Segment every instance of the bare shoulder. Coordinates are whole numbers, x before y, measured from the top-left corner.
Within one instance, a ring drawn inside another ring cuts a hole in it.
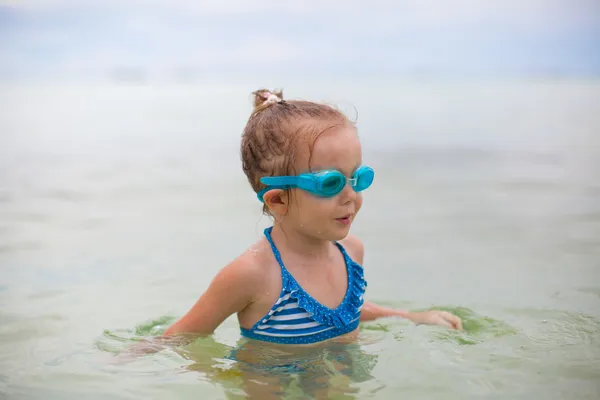
[[[208,334],[213,332],[226,318],[234,313],[240,313],[255,302],[265,287],[265,272],[269,270],[264,268],[263,259],[262,243],[258,242],[225,266],[219,271],[201,296],[186,314],[165,331],[164,335],[169,335],[181,333],[191,333]]]
[[[364,257],[364,246],[361,240],[357,236],[353,235],[349,235],[340,241],[340,244],[344,247],[351,258],[355,261],[362,265]]]
[[[224,279],[231,280],[242,283],[245,287],[249,288],[260,289],[262,281],[264,283],[265,264],[267,264],[267,257],[268,253],[265,250],[265,246],[262,240],[259,240],[220,270],[215,279],[220,276]]]

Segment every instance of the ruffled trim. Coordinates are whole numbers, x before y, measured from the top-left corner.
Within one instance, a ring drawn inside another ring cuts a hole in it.
[[[341,252],[344,258],[346,266],[348,281],[348,286],[345,297],[340,305],[335,309],[331,309],[321,304],[302,288],[284,266],[280,253],[273,241],[271,235],[272,227],[264,229],[264,233],[270,244],[275,257],[279,264],[282,270],[282,291],[290,292],[290,297],[298,301],[298,306],[309,313],[314,320],[324,325],[342,328],[348,325],[357,319],[360,315],[360,310],[364,302],[363,296],[367,285],[364,275],[364,270],[362,266],[351,259],[342,245],[336,242],[335,243]]]
[[[293,299],[297,300],[299,307],[303,309],[310,314],[313,319],[321,324],[338,328],[342,328],[354,322],[360,315],[360,310],[364,302],[363,296],[367,285],[364,275],[364,270],[362,266],[351,259],[346,252],[342,245],[336,242],[336,244],[344,256],[348,279],[348,286],[345,297],[340,305],[336,309],[331,309],[321,304],[303,289],[283,265],[278,250],[276,253],[276,257],[282,268],[282,274],[284,278],[283,286]]]

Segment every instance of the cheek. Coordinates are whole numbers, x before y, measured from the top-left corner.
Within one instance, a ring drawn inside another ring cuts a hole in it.
[[[359,193],[356,198],[355,205],[356,208],[355,211],[357,214],[360,209],[361,209],[363,202],[363,197],[361,193]]]
[[[292,206],[295,210],[296,213],[300,214],[303,220],[310,220],[321,219],[325,216],[331,215],[336,210],[336,203],[334,198],[319,198],[304,192],[296,194],[296,204]]]

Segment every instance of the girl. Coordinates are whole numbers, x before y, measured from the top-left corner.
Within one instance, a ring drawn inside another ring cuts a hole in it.
[[[263,238],[221,270],[189,312],[166,330],[164,335],[192,333],[202,335],[211,334],[230,314],[237,313],[242,336],[252,339],[283,344],[309,344],[334,339],[352,339],[357,335],[359,322],[373,320],[380,317],[396,316],[406,318],[418,324],[435,324],[462,330],[461,319],[449,313],[440,311],[411,312],[383,307],[364,300],[366,285],[362,267],[364,251],[361,241],[348,233],[363,203],[361,192],[371,186],[375,171],[362,164],[361,146],[355,126],[339,111],[329,106],[306,101],[284,101],[281,93],[262,89],[254,92],[254,109],[242,134],[241,153],[243,170],[263,207],[263,212],[274,219],[273,226],[265,230]]]

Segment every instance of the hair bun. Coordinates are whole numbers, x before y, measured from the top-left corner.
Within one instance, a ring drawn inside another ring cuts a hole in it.
[[[251,93],[254,95],[254,102],[253,100],[254,108],[254,112],[259,111],[265,108],[274,103],[279,103],[283,102],[283,95],[282,90],[275,90],[271,91],[266,89],[260,89]]]

